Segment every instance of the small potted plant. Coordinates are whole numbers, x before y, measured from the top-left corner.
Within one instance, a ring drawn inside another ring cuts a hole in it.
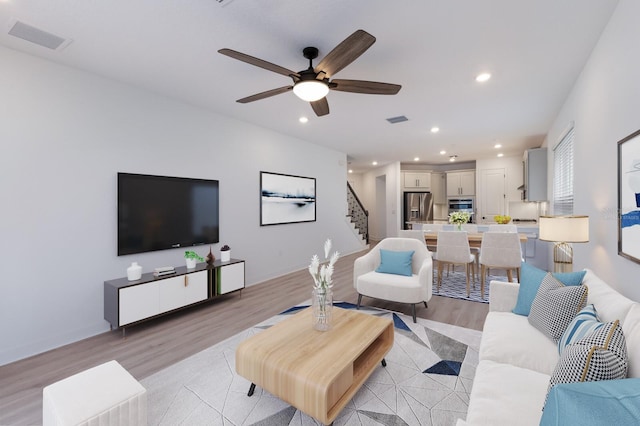
[[[195,268],[197,261],[201,262],[205,260],[195,252],[193,251],[185,251],[184,258],[185,256],[187,269],[191,269]]]
[[[221,247],[221,261],[229,261],[231,257],[230,252],[230,247],[226,244]]]

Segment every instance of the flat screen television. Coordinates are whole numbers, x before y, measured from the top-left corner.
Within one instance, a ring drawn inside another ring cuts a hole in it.
[[[219,181],[212,180],[123,173],[118,173],[117,232],[118,256],[167,249],[217,243],[219,242]]]

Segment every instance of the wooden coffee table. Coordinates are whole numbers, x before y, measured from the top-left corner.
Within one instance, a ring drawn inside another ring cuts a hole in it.
[[[351,310],[334,307],[332,328],[324,332],[313,330],[310,307],[242,342],[236,350],[236,370],[239,375],[251,381],[250,396],[257,385],[324,424],[330,424],[355,394],[380,362],[385,365],[384,357],[392,347],[394,338],[393,321]]]

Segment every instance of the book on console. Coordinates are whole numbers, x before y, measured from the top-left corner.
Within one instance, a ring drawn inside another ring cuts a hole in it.
[[[170,271],[154,272],[153,275],[157,277],[160,276],[175,274],[175,270],[168,270]]]

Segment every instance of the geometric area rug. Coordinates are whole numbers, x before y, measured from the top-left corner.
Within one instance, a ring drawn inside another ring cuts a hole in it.
[[[393,319],[394,325],[394,345],[385,358],[387,367],[378,366],[361,388],[334,421],[333,425],[455,425],[458,418],[466,418],[470,392],[477,364],[481,332],[419,318],[415,325],[410,316],[386,310],[361,306],[360,312]],[[251,383],[235,373],[235,347],[245,339],[279,322],[301,309],[309,306],[307,302],[294,307],[207,349],[141,380],[142,385],[147,389],[148,425],[214,425],[229,426],[252,425],[258,426],[309,425],[320,425],[319,422],[257,386],[252,397],[246,396]],[[354,304],[334,301],[335,306],[347,309],[356,309]]]
[[[467,298],[466,289],[466,274],[462,271],[459,270],[448,273],[444,270],[440,289],[438,292],[437,283],[437,276],[434,277],[432,289],[432,294],[435,295],[483,303],[489,303],[489,299],[490,281],[494,280],[503,281],[509,281],[506,275],[488,275],[485,281],[485,289],[484,298],[481,297],[480,280],[478,276],[475,282],[470,282],[470,294]],[[516,278],[514,274],[514,279]]]

